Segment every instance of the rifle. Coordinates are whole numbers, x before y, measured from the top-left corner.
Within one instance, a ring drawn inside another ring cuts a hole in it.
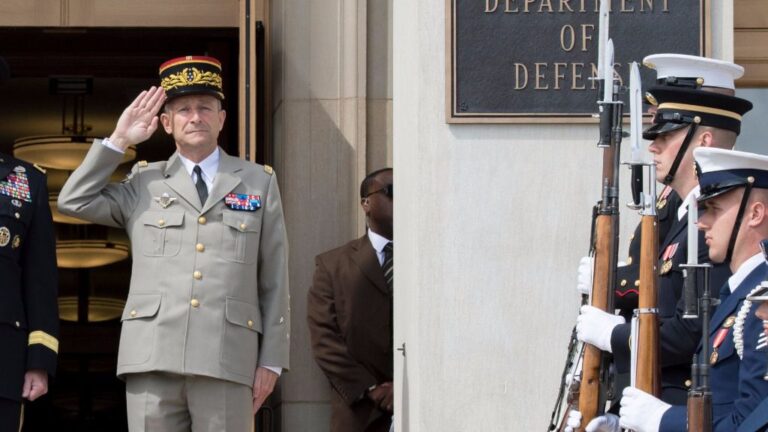
[[[612,41],[609,40],[606,46],[603,82],[603,100],[598,103],[600,107],[600,139],[598,147],[603,149],[603,167],[601,179],[602,194],[595,223],[595,233],[594,256],[595,265],[591,298],[591,305],[603,311],[613,312],[613,299],[616,283],[616,269],[618,258],[619,213],[618,194],[619,190],[618,173],[620,147],[623,134],[622,127],[623,103],[618,100],[618,84],[614,78]],[[591,345],[586,345],[582,365],[582,376],[579,395],[578,408],[582,415],[582,425],[580,432],[594,418],[602,413],[608,400],[613,399],[609,370],[610,356]]]
[[[640,141],[642,133],[642,97],[639,68],[636,62],[632,62],[630,72],[631,140],[632,158],[629,164],[632,171],[633,201],[629,207],[633,209],[639,209],[641,216],[640,281],[638,300],[638,308],[634,312],[632,323],[632,339],[634,356],[632,366],[632,385],[650,394],[660,396],[659,332],[658,303],[658,261],[659,235],[655,202],[656,196],[655,164],[645,162],[641,150]],[[648,167],[648,194],[643,194],[643,169]]]
[[[712,432],[712,393],[709,384],[709,324],[711,307],[720,302],[711,298],[709,278],[711,264],[706,263],[702,264],[698,263],[698,230],[696,226],[698,215],[697,202],[689,203],[688,212],[688,251],[687,264],[681,265],[684,269],[684,295],[685,305],[683,318],[688,319],[698,318],[700,313],[702,317],[702,347],[700,356],[694,355],[692,365],[692,384],[688,394],[687,404],[688,420],[688,432]],[[698,297],[697,278],[703,277],[703,291],[700,298]]]
[[[603,150],[603,165],[601,179],[601,199],[593,209],[592,232],[590,244],[590,255],[594,257],[593,285],[591,294],[588,299],[582,299],[582,304],[588,303],[604,311],[613,312],[613,297],[616,286],[616,270],[618,259],[619,210],[619,156],[622,137],[623,104],[618,97],[619,86],[614,73],[613,43],[608,37],[609,4],[607,0],[601,0],[599,15],[599,45],[597,81],[602,100],[598,100],[600,137],[597,146]],[[581,432],[591,420],[602,413],[608,400],[614,399],[610,371],[610,356],[591,345],[577,343],[574,330],[569,345],[569,352],[558,398],[548,431],[555,429],[554,419],[560,412],[560,403],[568,386],[568,406],[558,425],[561,432],[565,427],[569,411],[577,408],[582,414]],[[564,378],[569,370],[577,375],[580,367],[581,376],[572,378],[570,385]]]

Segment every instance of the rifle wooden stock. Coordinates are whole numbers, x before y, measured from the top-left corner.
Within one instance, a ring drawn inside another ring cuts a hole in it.
[[[705,392],[695,391],[691,391],[687,400],[688,424],[688,432],[711,432],[712,428],[712,415],[711,396]]]
[[[655,396],[660,396],[659,330],[659,321],[657,309],[658,299],[657,269],[658,261],[658,227],[656,215],[643,215],[641,222],[640,278],[638,301],[639,314],[637,354],[635,383],[637,388]]]
[[[618,226],[618,214],[602,214],[597,216],[595,232],[595,264],[593,281],[591,305],[602,310],[612,312],[613,288],[615,284],[615,270],[616,238]],[[582,425],[579,430],[583,431],[586,426],[592,419],[601,414],[604,407],[600,406],[602,399],[600,393],[601,387],[600,378],[602,362],[602,352],[597,348],[591,345],[586,345],[582,366],[582,378],[579,391],[578,408],[582,415]]]

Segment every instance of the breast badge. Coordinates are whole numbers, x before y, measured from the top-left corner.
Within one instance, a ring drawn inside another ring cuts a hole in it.
[[[4,247],[7,246],[11,238],[10,230],[6,227],[0,227],[0,247]]]
[[[14,169],[14,174],[9,174],[4,180],[0,181],[0,194],[8,196],[12,198],[19,199],[27,202],[31,202],[31,195],[27,176],[24,167],[18,166]]]
[[[13,237],[12,244],[12,248],[15,249],[19,248],[21,244],[21,239],[20,235],[17,235]]]
[[[237,194],[231,193],[225,196],[225,202],[226,206],[234,210],[255,211],[261,207],[261,200],[260,195]]]
[[[168,193],[164,193],[159,197],[153,197],[153,199],[157,202],[164,208],[166,208],[172,204],[176,199],[175,197],[171,197]]]

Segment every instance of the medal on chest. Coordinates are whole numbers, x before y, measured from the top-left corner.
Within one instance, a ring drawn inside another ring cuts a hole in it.
[[[719,357],[718,350],[719,348],[725,340],[730,330],[733,326],[735,322],[736,318],[735,316],[729,316],[724,322],[720,329],[717,332],[714,337],[712,345],[712,352],[710,356],[710,364],[713,365],[716,363]]]
[[[656,206],[658,210],[660,210],[664,208],[667,204],[667,199],[673,189],[669,186],[666,186],[662,192],[659,196],[657,200]]]
[[[0,194],[8,196],[17,200],[22,200],[27,202],[31,202],[31,197],[28,179],[27,177],[25,168],[21,166],[14,167],[14,173],[8,175],[4,180],[0,181]]]
[[[662,264],[660,272],[660,276],[669,273],[673,267],[672,260],[678,248],[679,243],[673,243],[675,244],[668,245],[665,249],[662,255]]]

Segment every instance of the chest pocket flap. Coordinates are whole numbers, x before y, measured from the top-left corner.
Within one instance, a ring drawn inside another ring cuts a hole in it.
[[[258,218],[253,213],[242,211],[224,211],[222,220],[224,224],[240,232],[258,232],[259,230]]]
[[[142,240],[143,244],[141,248],[145,256],[165,257],[174,256],[180,251],[183,232],[183,227],[184,213],[180,212],[172,212],[150,211],[142,215],[142,221],[144,225]]]
[[[143,216],[143,221],[144,225],[152,226],[158,228],[176,227],[183,224],[184,213],[168,212],[158,212],[155,211],[151,212],[146,212]]]

